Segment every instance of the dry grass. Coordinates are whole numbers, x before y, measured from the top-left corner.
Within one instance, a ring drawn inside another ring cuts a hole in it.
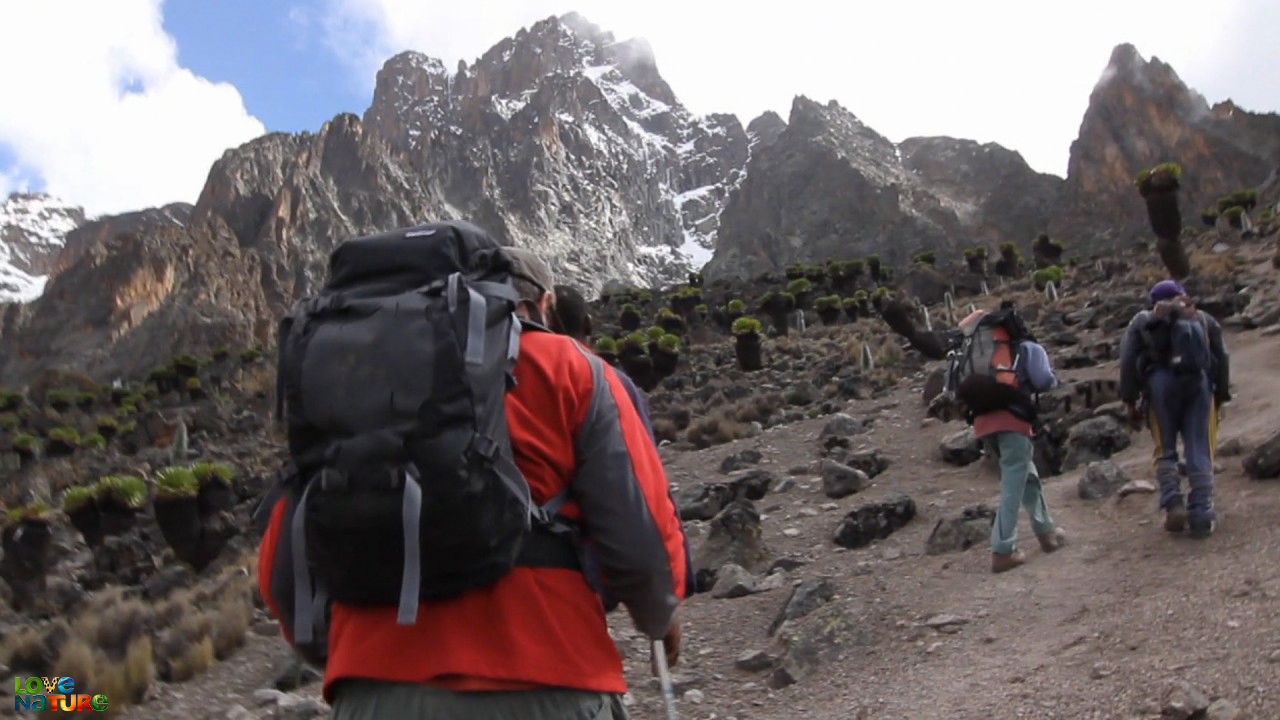
[[[215,656],[219,660],[224,660],[243,644],[245,636],[252,619],[251,597],[247,591],[240,596],[223,598],[220,608],[213,614],[211,635],[210,636]]]
[[[182,682],[192,678],[210,668],[215,660],[213,642],[208,636],[194,642],[190,642],[176,635],[167,647],[161,648],[165,655],[161,668],[162,677],[170,682]]]
[[[50,675],[56,668],[56,662],[63,646],[71,635],[71,629],[65,621],[59,619],[40,626],[30,626],[10,634],[0,646],[0,662],[8,666],[15,674],[24,673],[31,675]]]
[[[1193,273],[1202,277],[1218,280],[1229,280],[1233,278],[1238,265],[1235,256],[1231,253],[1215,254],[1211,252],[1196,252],[1191,254],[1190,260]]]
[[[668,418],[657,418],[652,421],[652,426],[654,434],[656,440],[660,442],[664,440],[671,442],[678,440],[679,434],[679,428],[676,422]]]

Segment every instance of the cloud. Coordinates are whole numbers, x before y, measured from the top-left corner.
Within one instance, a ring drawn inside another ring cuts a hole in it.
[[[235,87],[201,78],[178,64],[176,46],[161,26],[161,0],[43,0],[29,3],[4,3],[0,8],[0,98],[6,109],[0,116],[0,140],[16,159],[9,167],[0,167],[0,187],[27,183],[85,207],[89,214],[125,211],[177,201],[195,202],[211,165],[225,149],[264,133],[263,123],[248,114]]]
[[[694,112],[734,111],[744,123],[767,109],[787,116],[793,96],[802,93],[820,101],[836,99],[874,129],[897,142],[914,135],[944,135],[996,142],[1019,151],[1037,169],[1064,175],[1070,143],[1076,136],[1090,95],[1115,45],[1131,41],[1145,57],[1160,56],[1211,101],[1225,97],[1223,88],[1259,82],[1257,75],[1280,52],[1268,33],[1249,32],[1249,28],[1275,27],[1275,0],[1225,0],[1210,8],[1198,0],[1167,0],[1158,6],[1109,0],[1079,0],[1074,3],[1030,3],[1023,0],[917,0],[911,3],[831,3],[826,0],[792,0],[779,12],[750,12],[735,4],[670,0],[622,3],[611,0],[579,0],[571,7],[620,38],[646,37],[653,48],[660,71],[681,100]],[[484,3],[430,3],[419,0],[322,0],[320,22],[329,48],[348,63],[355,82],[368,89],[383,59],[409,48],[443,59],[449,68],[459,59],[471,60],[522,26],[571,9],[549,0],[496,0]],[[1280,110],[1279,74],[1248,95],[1250,109]]]

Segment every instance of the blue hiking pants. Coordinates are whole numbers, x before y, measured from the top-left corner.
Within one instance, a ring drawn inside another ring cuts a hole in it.
[[[1026,509],[1030,518],[1033,532],[1039,536],[1055,530],[1055,525],[1048,512],[1037,470],[1033,461],[1033,447],[1030,437],[1016,432],[999,432],[987,440],[995,446],[999,459],[1001,482],[1000,501],[995,522],[992,526],[991,541],[993,553],[1012,554],[1016,548],[1018,515],[1020,507]]]
[[[1185,504],[1190,522],[1195,525],[1206,525],[1216,518],[1212,499],[1214,446],[1216,442],[1216,410],[1207,374],[1179,375],[1166,368],[1157,368],[1148,380],[1148,397],[1150,404],[1150,424],[1155,445],[1154,456],[1156,476],[1160,489],[1160,507],[1166,509],[1184,504],[1178,467],[1177,438],[1181,437],[1189,487]]]

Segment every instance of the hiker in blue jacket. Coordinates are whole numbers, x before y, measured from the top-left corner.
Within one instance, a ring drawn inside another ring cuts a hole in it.
[[[1189,526],[1189,536],[1200,539],[1210,536],[1216,526],[1216,513],[1212,498],[1214,484],[1213,467],[1219,407],[1231,399],[1229,388],[1229,360],[1219,323],[1207,313],[1197,310],[1181,284],[1171,279],[1158,282],[1149,293],[1153,308],[1137,313],[1130,323],[1120,347],[1120,393],[1133,423],[1138,424],[1146,414],[1155,443],[1154,456],[1156,476],[1160,491],[1160,507],[1165,513],[1164,528],[1170,532],[1181,532]],[[1177,439],[1181,435],[1189,492],[1184,500],[1178,463]],[[1140,410],[1140,399],[1147,411]]]

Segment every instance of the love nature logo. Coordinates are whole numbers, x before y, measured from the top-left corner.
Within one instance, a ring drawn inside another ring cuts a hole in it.
[[[88,711],[107,711],[109,704],[107,696],[100,694],[93,695],[77,693],[74,680],[70,677],[19,677],[14,677],[15,711],[63,711],[67,712]]]

